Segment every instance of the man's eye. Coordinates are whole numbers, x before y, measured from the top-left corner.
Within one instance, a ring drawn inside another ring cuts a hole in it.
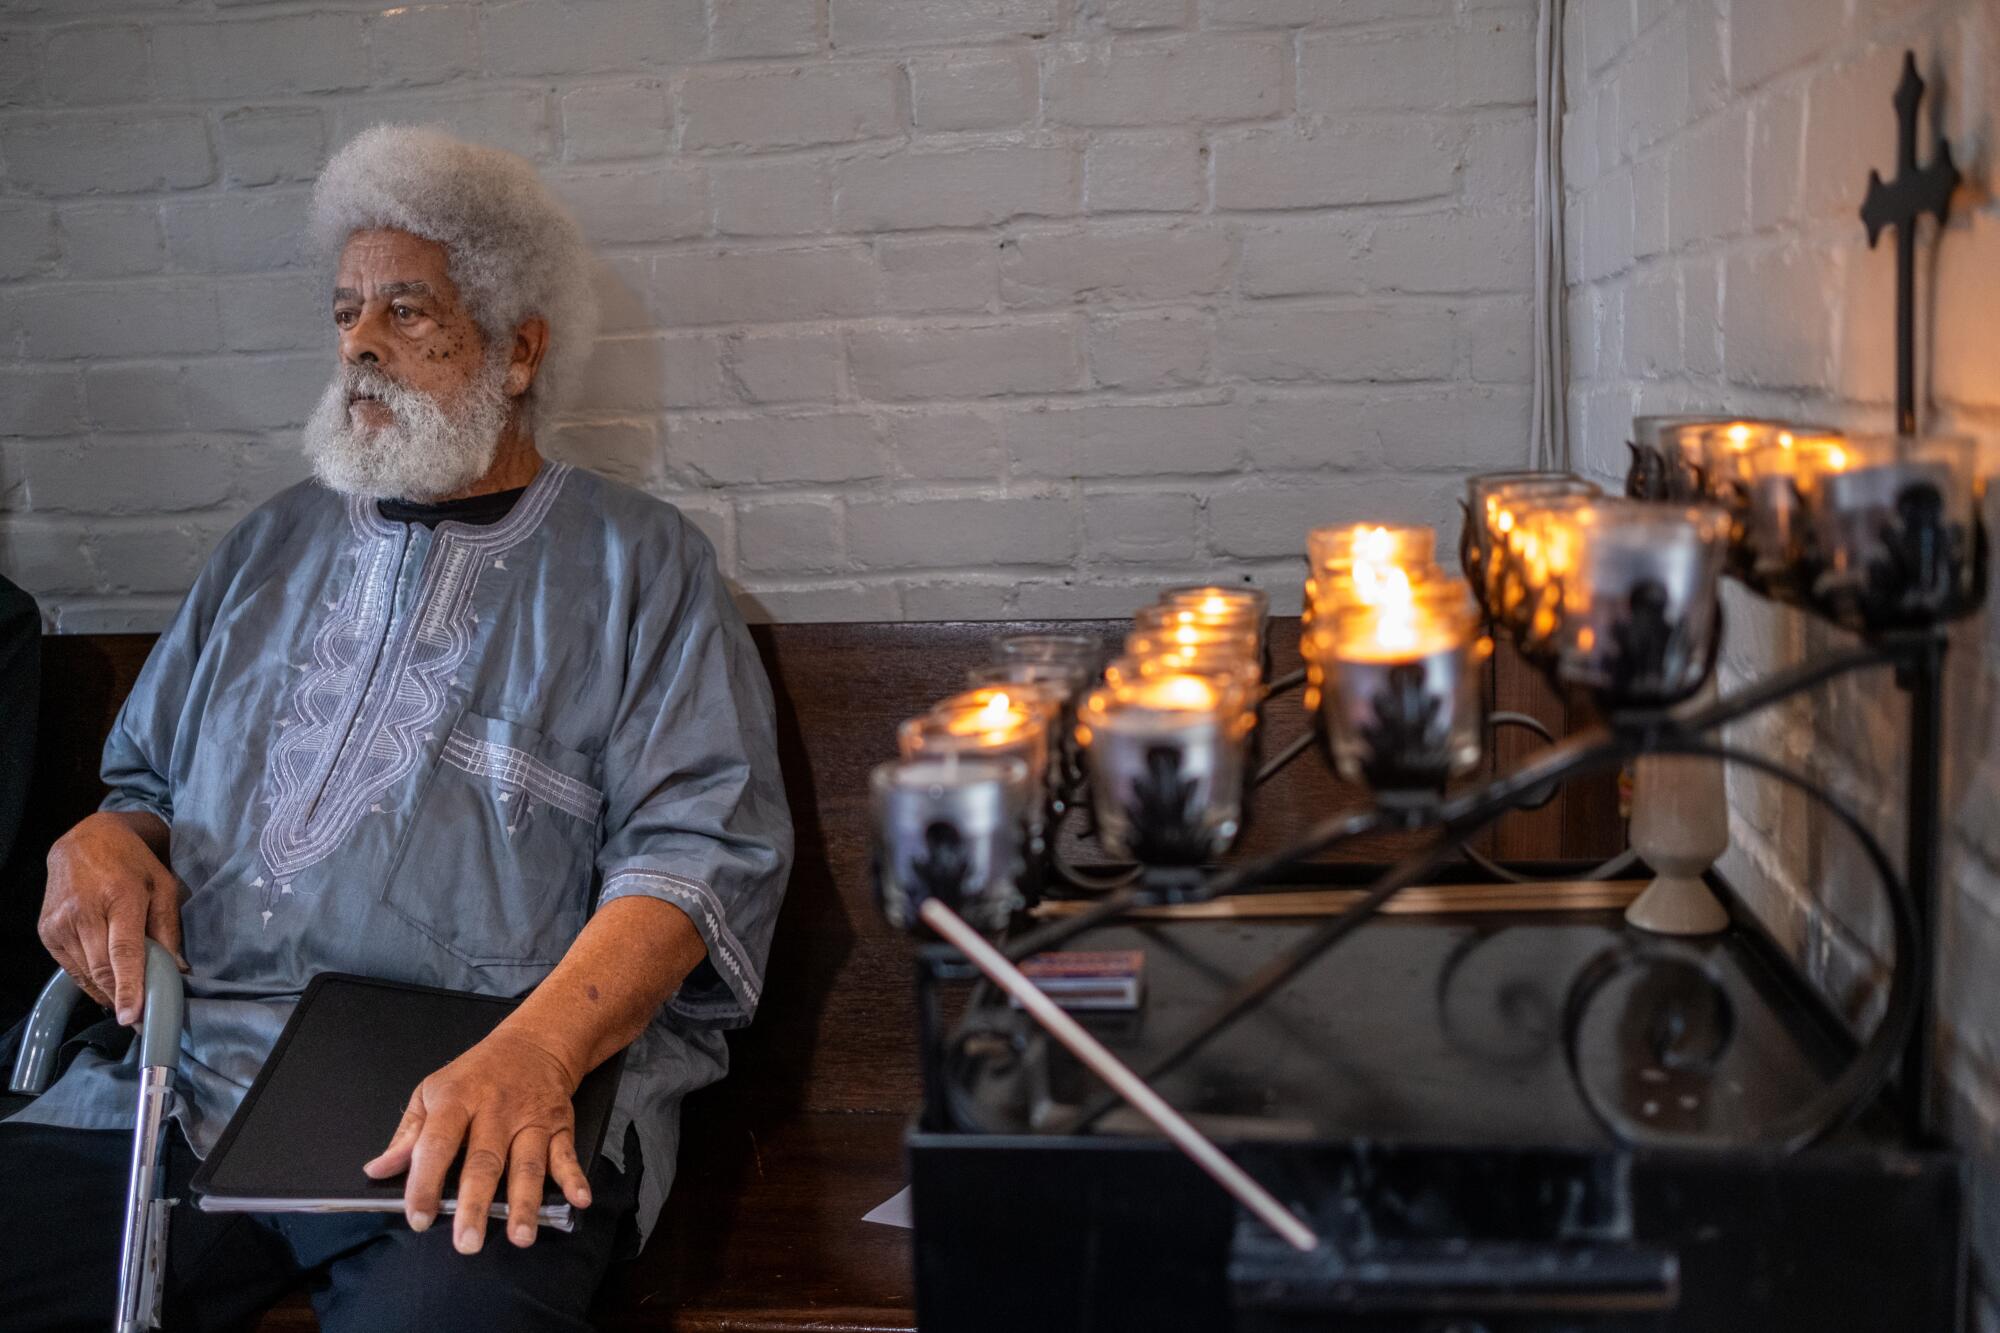
[[[398,305],[392,308],[397,318],[405,320],[417,318],[419,312],[412,307],[405,305]]]
[[[337,325],[344,328],[350,326],[355,322],[357,317],[355,312],[347,309],[335,311],[334,316]]]

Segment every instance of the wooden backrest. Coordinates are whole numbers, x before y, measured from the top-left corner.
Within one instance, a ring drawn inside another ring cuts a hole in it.
[[[964,686],[967,669],[989,659],[995,635],[1043,629],[1096,633],[1111,646],[1124,631],[1124,622],[889,623],[759,626],[753,630],[778,700],[781,752],[796,831],[797,861],[767,970],[766,995],[756,1023],[733,1039],[735,1074],[713,1093],[750,1130],[799,1110],[904,1112],[916,1104],[916,1080],[907,942],[879,920],[868,883],[867,775],[873,765],[894,755],[896,723]],[[152,643],[147,635],[83,635],[45,638],[40,742],[24,847],[35,853],[94,806],[102,792],[96,771],[102,742]],[[1523,859],[1598,856],[1617,850],[1619,832],[1610,784],[1582,784],[1542,811],[1512,815],[1485,841],[1488,851]],[[1309,753],[1256,794],[1244,840],[1245,852],[1273,849],[1312,820],[1361,800],[1361,793],[1338,782],[1321,756]],[[1581,720],[1518,660],[1502,651],[1488,683],[1490,706],[1533,714],[1560,733]],[[1267,705],[1264,746],[1271,753],[1306,725],[1296,690]],[[1280,618],[1271,624],[1272,656],[1280,674],[1297,662],[1298,621]],[[1363,839],[1339,852],[1339,859],[1382,860],[1409,844],[1401,837]],[[1489,768],[1531,747],[1526,740],[1504,734]]]

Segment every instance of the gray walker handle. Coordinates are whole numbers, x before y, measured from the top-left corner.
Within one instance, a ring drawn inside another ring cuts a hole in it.
[[[119,1306],[114,1333],[138,1333],[158,1327],[167,1255],[167,1233],[172,1199],[164,1197],[166,1169],[165,1146],[185,1013],[184,987],[176,962],[163,946],[149,939],[146,946],[145,1004],[140,1037],[140,1079],[120,1263]]]
[[[35,1096],[45,1091],[53,1071],[54,1062],[76,1002],[83,992],[67,972],[58,970],[43,988],[31,1013],[10,1075],[9,1092]]]
[[[132,1155],[130,1160],[120,1263],[119,1302],[114,1333],[138,1333],[158,1327],[171,1199],[161,1197],[165,1186],[165,1141],[185,1013],[184,989],[177,963],[164,947],[149,939],[146,943],[145,997],[141,1032],[138,1038],[140,1074]],[[63,1036],[82,989],[64,972],[58,971],[43,989],[32,1012],[9,1081],[11,1092],[38,1095],[46,1089]]]

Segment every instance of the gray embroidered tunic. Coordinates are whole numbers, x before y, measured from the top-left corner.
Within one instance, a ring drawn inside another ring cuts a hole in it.
[[[707,946],[707,958],[631,1048],[605,1150],[622,1167],[625,1126],[635,1125],[645,1164],[638,1223],[649,1232],[672,1181],[682,1096],[725,1073],[724,1030],[750,1020],[791,856],[790,822],[778,770],[769,684],[704,537],[669,504],[552,462],[498,523],[402,524],[311,482],[289,489],[248,517],[220,545],[148,661],[105,746],[106,810],[151,810],[171,827],[171,866],[191,893],[182,910],[189,999],[177,1115],[195,1151],[205,1155],[247,1089],[309,978],[328,970],[505,995],[527,993],[563,955],[596,905],[631,894],[659,898],[685,910]],[[87,1052],[18,1119],[90,1128],[130,1128],[137,1071]]]

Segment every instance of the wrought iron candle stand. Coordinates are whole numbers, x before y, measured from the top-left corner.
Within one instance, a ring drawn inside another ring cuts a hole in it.
[[[1398,893],[1429,878],[1496,819],[1546,801],[1564,782],[1619,769],[1641,755],[1684,755],[1738,764],[1803,794],[1853,838],[1882,886],[1895,960],[1880,1017],[1851,1060],[1816,1092],[1739,1139],[1660,1132],[1602,1096],[1587,1074],[1581,1040],[1593,1003],[1635,972],[1653,1007],[1640,1018],[1659,1068],[1711,1070],[1729,1047],[1735,1022],[1726,990],[1699,953],[1672,942],[1630,933],[1588,961],[1571,980],[1559,1015],[1561,1052],[1582,1105],[1614,1142],[1629,1147],[1772,1147],[1788,1153],[1821,1141],[1852,1121],[1896,1080],[1910,1134],[1927,1138],[1928,1016],[1941,820],[1942,701],[1947,622],[1984,602],[1986,545],[1977,493],[1963,459],[1935,468],[1907,441],[1799,497],[1812,518],[1781,580],[1755,577],[1753,470],[1736,469],[1721,495],[1708,491],[1712,469],[1697,469],[1693,483],[1722,510],[1661,511],[1659,533],[1632,502],[1583,499],[1575,522],[1633,525],[1634,541],[1597,540],[1581,564],[1536,566],[1524,588],[1559,593],[1524,607],[1502,601],[1468,508],[1466,569],[1491,614],[1558,683],[1593,691],[1605,723],[1554,743],[1501,777],[1462,791],[1445,786],[1462,764],[1437,761],[1437,715],[1424,676],[1383,671],[1368,699],[1341,701],[1330,686],[1321,704],[1366,737],[1367,762],[1352,766],[1380,785],[1371,803],[1327,816],[1277,853],[1219,868],[1204,863],[1222,848],[1181,782],[1127,785],[1119,849],[1142,859],[1117,882],[1066,876],[1099,891],[1091,906],[1018,935],[979,961],[982,975],[1016,985],[1010,966],[1153,903],[1203,901],[1254,887],[1280,894],[1285,871],[1358,836],[1389,827],[1428,833],[1418,850],[1381,873],[1346,911],[1317,923],[1233,984],[1208,1010],[1133,1072],[1149,1089],[1379,913]],[[1903,871],[1855,810],[1808,775],[1720,739],[1725,726],[1858,671],[1889,669],[1910,710]],[[1678,706],[1712,675],[1720,632],[1717,585],[1723,551],[1759,591],[1857,631],[1859,641],[1698,706]],[[998,1041],[1019,1056],[1031,1040],[1027,1022],[973,1002],[960,1029],[946,1038],[934,1024],[936,984],[964,972],[961,951],[927,943],[918,959],[926,1129],[946,1130],[979,1114],[953,1102],[959,1064]],[[1235,1262],[1281,1286],[1300,1270],[1270,1239],[1304,1250],[1296,1233],[1223,1181],[1270,1230],[1238,1228]],[[1905,250],[1916,211],[1943,212],[1948,152],[1899,214],[1896,189],[1875,183],[1865,213],[1872,234],[1897,224]],[[1079,1135],[1131,1094],[1122,1078],[1041,1133]],[[1337,1226],[1328,1226],[1306,1256],[1312,1282],[1346,1271]],[[1904,131],[1903,176],[1913,172],[1913,116],[1921,85],[1910,66],[1896,100]],[[1899,304],[1899,426],[1910,430],[1907,306]],[[1635,441],[1634,487],[1676,474],[1676,466]],[[1310,736],[1286,746],[1249,786],[1305,752]],[[1084,788],[1064,792],[1073,812],[1088,809]],[[1557,607],[1553,629],[1534,613]]]

